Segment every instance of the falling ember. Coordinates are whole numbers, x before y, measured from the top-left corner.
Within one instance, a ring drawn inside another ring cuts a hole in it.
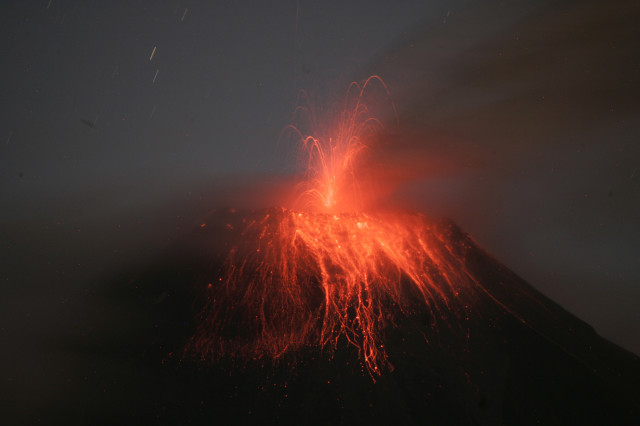
[[[457,252],[447,245],[442,229],[432,225],[422,214],[366,211],[367,190],[375,185],[359,178],[360,155],[371,147],[367,142],[381,127],[380,121],[372,116],[363,101],[368,86],[373,82],[384,83],[377,77],[371,77],[361,85],[352,84],[334,134],[326,137],[306,135],[293,125],[288,128],[298,135],[308,159],[304,181],[300,183],[294,209],[274,208],[235,219],[241,226],[227,258],[220,283],[209,285],[209,303],[190,348],[206,358],[225,356],[269,357],[278,358],[289,352],[315,346],[331,351],[343,340],[357,348],[366,367],[374,375],[391,366],[384,348],[384,333],[402,317],[426,309],[434,326],[443,317],[457,317],[474,285],[473,275],[465,272],[464,261]]]

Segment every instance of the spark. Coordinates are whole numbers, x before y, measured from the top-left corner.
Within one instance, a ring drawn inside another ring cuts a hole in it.
[[[152,82],[152,84],[155,84],[156,79],[159,73],[159,69],[157,69],[154,75]]]
[[[184,12],[180,20],[180,22],[183,22],[187,13],[188,9],[189,8],[185,8]]]
[[[149,58],[150,62],[152,60],[156,51],[157,46],[154,46],[154,47]]]

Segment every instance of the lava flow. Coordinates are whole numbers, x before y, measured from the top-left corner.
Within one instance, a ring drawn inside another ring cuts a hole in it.
[[[357,347],[369,372],[378,374],[391,366],[385,350],[384,333],[404,315],[427,309],[434,327],[441,317],[458,317],[459,311],[465,307],[474,279],[465,271],[464,262],[446,243],[440,231],[421,214],[398,212],[377,212],[366,210],[367,192],[376,185],[359,175],[362,154],[371,148],[369,142],[381,125],[371,114],[363,102],[368,86],[375,82],[385,88],[379,77],[372,77],[361,85],[352,84],[335,130],[330,136],[311,136],[291,126],[298,136],[308,157],[305,179],[298,187],[298,196],[294,208],[275,208],[238,218],[239,236],[233,243],[217,285],[210,285],[209,302],[191,346],[205,359],[223,356],[276,357],[308,347],[320,347],[330,351],[343,341]]]

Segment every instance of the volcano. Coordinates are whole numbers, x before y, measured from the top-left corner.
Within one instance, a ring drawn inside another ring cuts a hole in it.
[[[288,206],[250,211],[221,210],[213,212],[144,272],[128,276],[111,293],[133,310],[117,329],[128,329],[128,344],[118,346],[117,355],[128,359],[125,377],[103,378],[104,394],[87,401],[87,422],[121,423],[123,419],[181,424],[389,424],[396,421],[405,424],[636,424],[640,414],[640,359],[599,337],[593,329],[535,290],[480,247],[454,223],[391,206],[384,200],[384,183],[372,152],[392,140],[373,107],[376,99],[390,96],[380,77],[373,76],[361,83],[351,83],[344,101],[328,124],[320,127],[310,105],[297,108],[293,123],[284,130],[301,149],[305,161]]]
[[[117,300],[118,314],[133,308],[136,320],[122,320],[119,343],[108,350],[113,363],[123,366],[101,379],[105,391],[85,398],[83,421],[90,424],[129,421],[180,424],[391,424],[635,424],[640,415],[640,359],[597,335],[593,329],[530,286],[480,247],[452,221],[431,219],[412,213],[402,213],[402,230],[409,232],[399,245],[383,250],[391,231],[384,216],[366,218],[379,241],[369,252],[380,264],[374,267],[360,250],[372,243],[360,235],[350,236],[342,227],[364,228],[362,216],[313,215],[319,235],[300,235],[306,233],[298,213],[281,208],[249,212],[218,210],[143,271],[128,275],[108,293]],[[354,256],[329,258],[327,253],[351,238],[357,239]],[[286,275],[299,288],[272,287]],[[380,274],[366,284],[358,280],[373,271]],[[321,234],[338,241],[314,242]],[[296,264],[283,266],[284,258],[295,260]],[[363,274],[352,281],[351,272],[358,270]],[[357,260],[363,263],[352,269],[347,265]],[[399,260],[414,255],[410,265]],[[330,285],[353,286],[341,290]],[[92,350],[86,341],[82,351]]]
[[[81,342],[82,351],[111,352],[110,360],[120,366],[99,379],[101,391],[84,400],[83,423],[105,423],[236,424],[484,424],[636,424],[640,414],[640,359],[599,337],[593,329],[535,290],[481,248],[454,223],[388,205],[384,197],[385,182],[372,154],[378,142],[392,140],[371,105],[375,87],[383,98],[390,94],[380,78],[373,76],[361,83],[351,83],[343,104],[328,125],[319,127],[311,106],[296,109],[297,124],[285,129],[302,150],[306,161],[289,206],[249,211],[221,210],[210,213],[200,225],[144,270],[126,274],[108,293],[118,301],[109,330],[119,330],[114,348],[100,339],[94,349]]]

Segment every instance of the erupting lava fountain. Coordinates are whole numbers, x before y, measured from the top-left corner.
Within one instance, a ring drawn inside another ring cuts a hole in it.
[[[285,129],[301,142],[307,162],[292,208],[275,208],[242,216],[231,214],[223,231],[228,233],[228,256],[217,280],[208,285],[208,302],[195,335],[187,348],[207,360],[224,356],[258,358],[266,356],[276,359],[306,347],[318,346],[331,353],[342,340],[358,348],[361,359],[372,377],[394,367],[385,350],[385,333],[405,317],[420,313],[430,328],[453,327],[464,333],[463,321],[468,320],[478,293],[489,294],[467,267],[465,253],[474,246],[468,235],[453,242],[449,237],[452,227],[430,222],[423,214],[368,208],[375,197],[376,182],[365,172],[364,159],[382,128],[381,121],[370,112],[365,99],[373,83],[388,96],[388,90],[379,77],[372,76],[361,84],[352,83],[348,91],[337,123],[328,135],[306,134],[293,124]],[[315,122],[309,109],[301,107],[296,110],[297,121],[302,115],[306,124]],[[508,307],[498,302],[508,312]]]

